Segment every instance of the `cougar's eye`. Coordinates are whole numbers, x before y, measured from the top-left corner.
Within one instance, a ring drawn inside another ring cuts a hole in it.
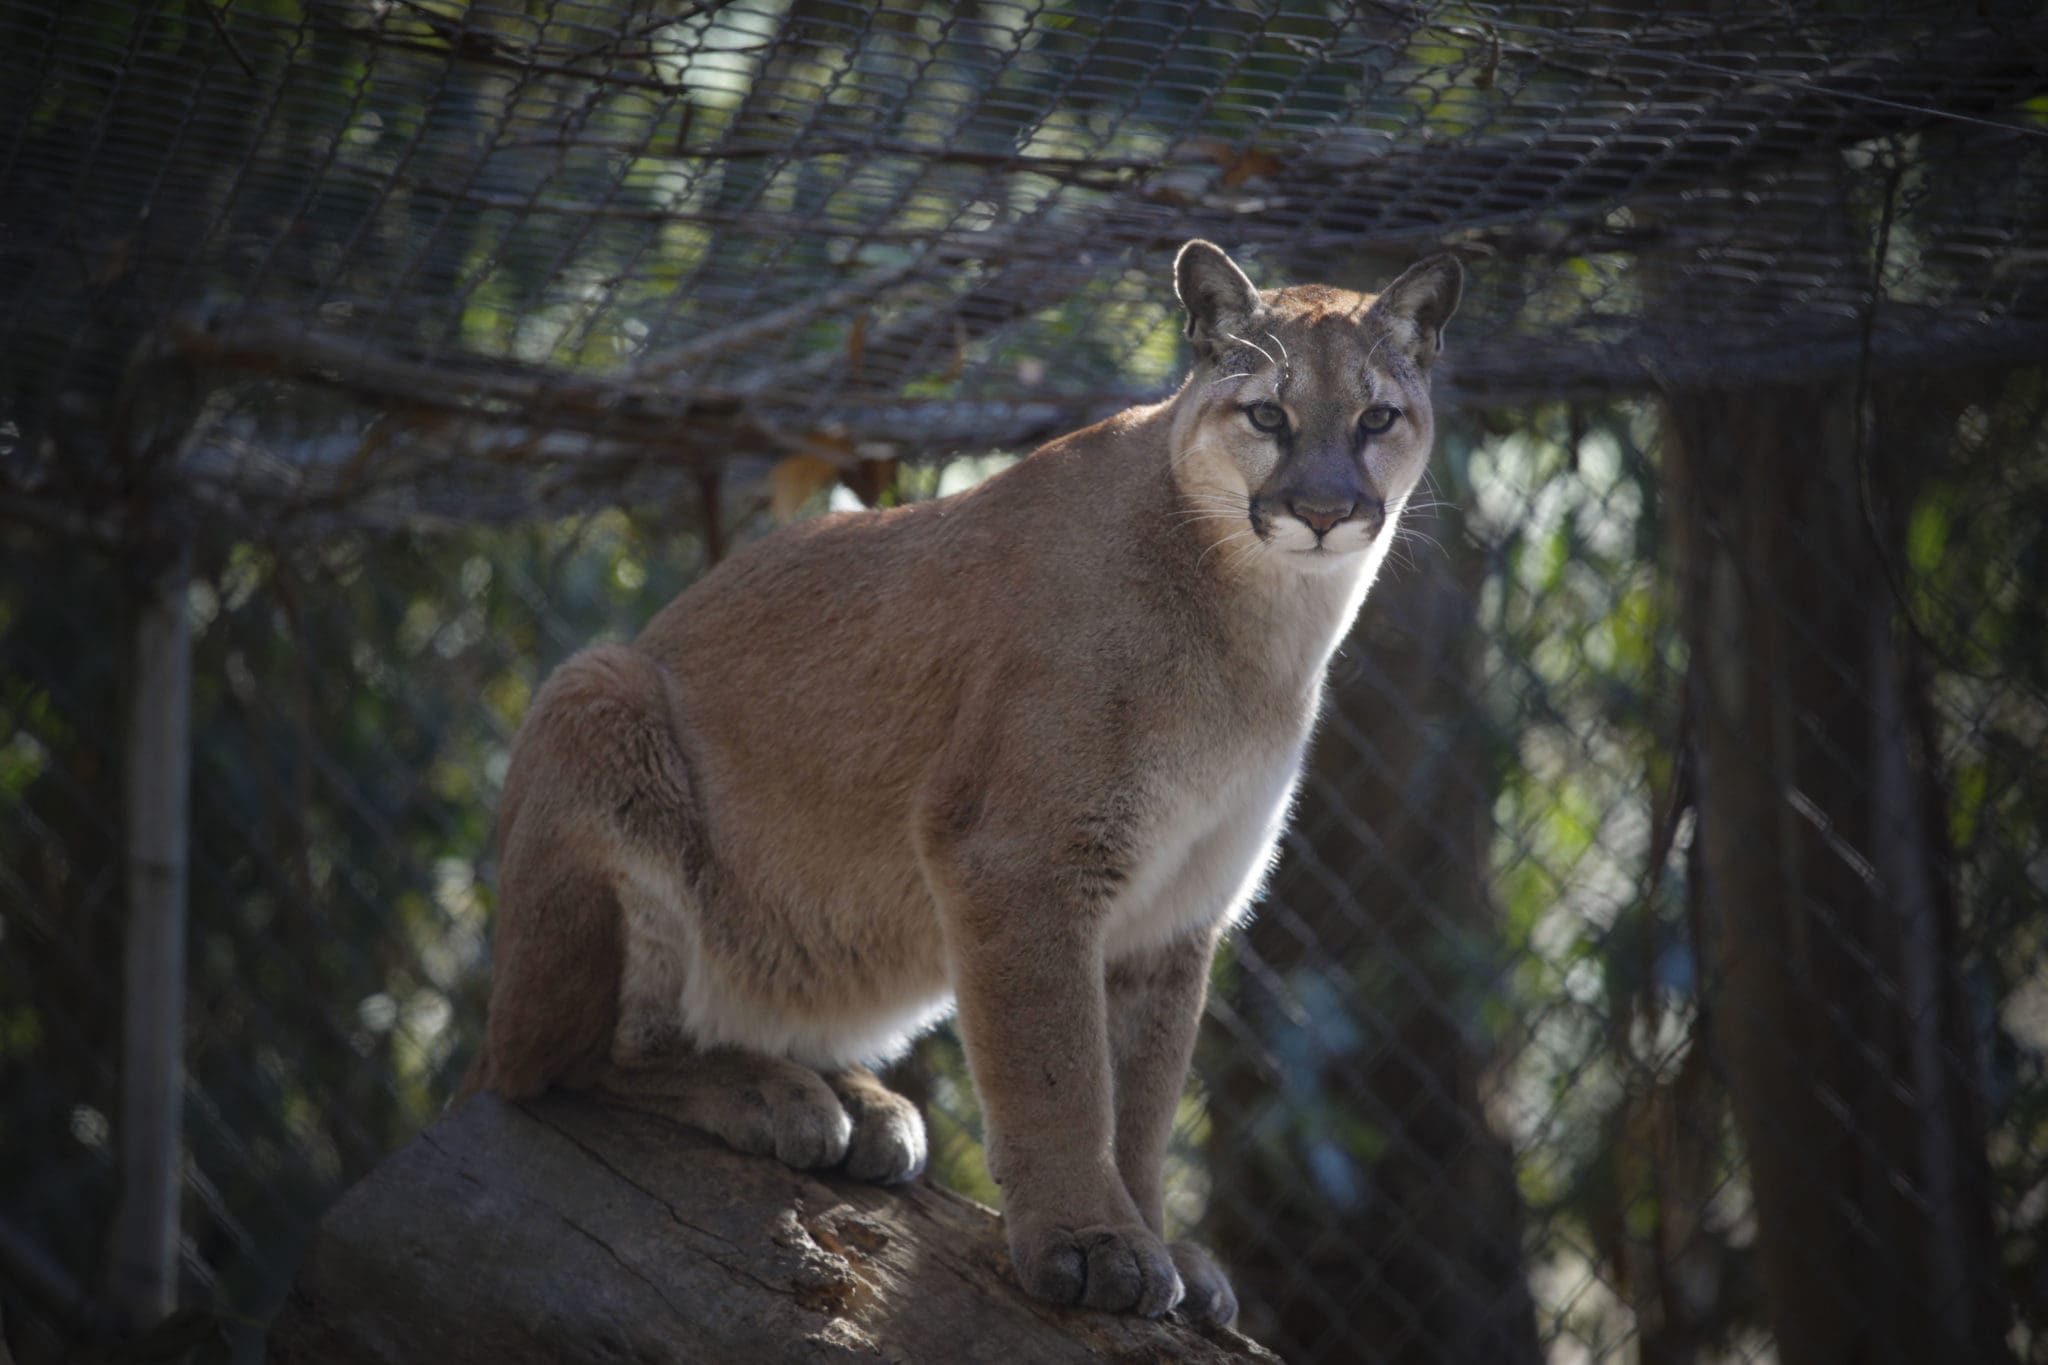
[[[1389,430],[1401,416],[1400,409],[1387,405],[1376,405],[1367,409],[1360,418],[1360,427],[1367,434],[1382,434]]]
[[[1277,404],[1266,400],[1246,406],[1244,411],[1251,424],[1261,432],[1276,433],[1288,426],[1285,411]]]

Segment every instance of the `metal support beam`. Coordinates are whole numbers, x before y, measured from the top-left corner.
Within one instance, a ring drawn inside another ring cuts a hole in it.
[[[113,1241],[111,1301],[132,1329],[148,1328],[176,1307],[180,1218],[190,745],[191,637],[188,607],[189,552],[182,550],[142,588],[133,644],[134,671],[126,772],[128,920],[125,949],[122,1104],[119,1132],[122,1192]]]

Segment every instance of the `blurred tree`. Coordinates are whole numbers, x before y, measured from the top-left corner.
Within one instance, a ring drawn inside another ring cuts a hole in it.
[[[1466,536],[1449,534],[1425,495],[1409,521],[1402,564],[1390,566],[1335,666],[1298,823],[1262,910],[1243,933],[1230,1007],[1251,1035],[1214,1060],[1210,1234],[1238,1279],[1247,1330],[1289,1359],[1385,1362],[1534,1362],[1540,1358],[1522,1254],[1521,1210],[1510,1152],[1481,1099],[1492,1088],[1500,953],[1490,882],[1493,802],[1503,740],[1478,702],[1479,637],[1473,627],[1486,560]]]
[[[1929,661],[1902,620],[1896,586],[1906,523],[1928,470],[1938,467],[1963,406],[1963,385],[1889,384],[1872,405],[1871,436],[1863,439],[1849,387],[1777,385],[1687,391],[1668,398],[1670,471],[1696,703],[1701,919],[1715,1045],[1752,1172],[1764,1293],[1786,1365],[2010,1359],[2004,1339],[2010,1315],[1991,1231],[1983,1087],[1960,962],[1937,739],[1928,704]]]

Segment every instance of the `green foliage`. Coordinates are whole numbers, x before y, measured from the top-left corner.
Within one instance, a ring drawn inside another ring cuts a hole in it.
[[[193,1164],[185,1226],[227,1301],[260,1309],[283,1291],[311,1214],[434,1116],[480,1028],[490,901],[492,817],[510,736],[540,675],[594,632],[629,633],[699,570],[702,552],[688,531],[607,514],[572,524],[443,538],[363,539],[290,551],[231,544],[204,551],[190,591],[195,633],[187,1140]],[[0,545],[4,605],[0,849],[10,907],[0,925],[0,1057],[7,1071],[10,1123],[0,1127],[0,1205],[48,1230],[70,1265],[92,1266],[114,1190],[107,1145],[116,1061],[119,936],[118,751],[123,712],[118,622],[88,646],[72,592],[119,603],[124,577],[108,563],[14,535]]]
[[[2048,924],[2041,911],[2048,888],[2048,786],[2040,778],[2048,743],[2048,548],[2038,530],[2048,512],[2048,437],[2039,420],[2048,380],[2034,370],[1983,382],[1956,424],[1956,436],[1924,475],[1919,500],[1905,512],[1904,617],[1931,659],[1930,698],[1943,749],[1939,756],[1959,918],[1984,1056],[1999,1230],[2013,1278],[2013,1297],[2032,1341],[2048,1341],[2048,1213],[2040,1198],[2040,1173],[2048,1156]]]

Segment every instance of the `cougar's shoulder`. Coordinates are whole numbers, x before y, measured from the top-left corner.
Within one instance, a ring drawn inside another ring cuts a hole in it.
[[[951,674],[1013,665],[1018,655],[1045,649],[1066,659],[1072,643],[1092,638],[1096,622],[1130,617],[1146,606],[1127,591],[1140,579],[1148,538],[1170,521],[1165,428],[1151,408],[1129,410],[1049,442],[993,477],[958,494],[884,510],[837,513],[797,523],[739,549],[649,622],[640,643],[688,675],[698,671],[689,660],[716,656],[721,666],[811,668],[848,677],[898,677],[892,669],[869,673],[882,656],[904,665],[933,650],[947,655]],[[1125,634],[1143,623],[1123,619]]]

